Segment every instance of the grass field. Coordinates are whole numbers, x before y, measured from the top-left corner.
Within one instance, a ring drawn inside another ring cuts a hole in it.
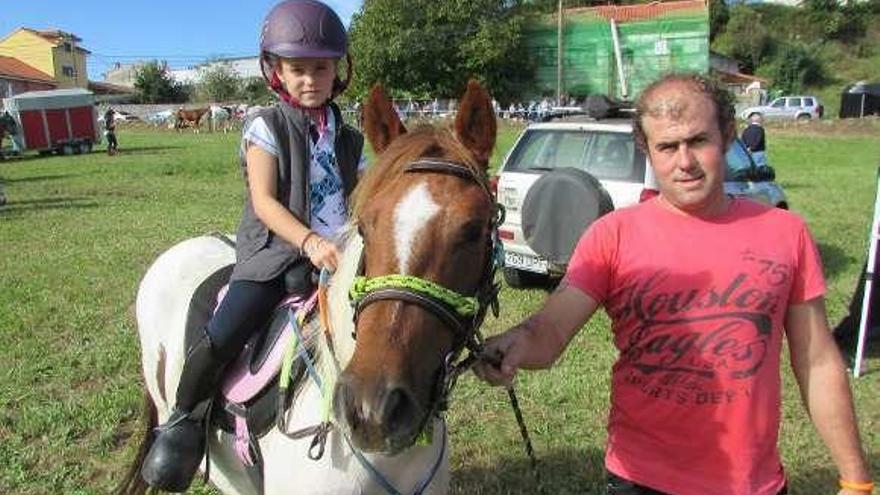
[[[131,310],[138,282],[152,260],[162,251],[182,239],[217,230],[232,232],[239,218],[242,194],[234,134],[177,134],[170,132],[124,129],[119,132],[122,154],[39,158],[32,156],[0,162],[0,176],[10,203],[0,209],[0,363],[0,494],[108,493],[134,453],[130,442],[140,407],[139,353]],[[820,246],[829,284],[828,305],[832,325],[844,315],[863,261],[880,157],[880,127],[875,123],[852,127],[832,123],[769,129],[770,160],[794,210],[806,218]],[[604,315],[582,330],[554,370],[522,374],[518,382],[519,398],[541,463],[546,493],[600,493],[609,369],[615,357]],[[455,494],[535,493],[535,487],[504,390],[490,388],[466,375],[454,393],[449,417]],[[785,388],[781,449],[793,494],[814,495],[834,492],[836,472],[801,406],[792,375],[785,364]],[[865,376],[853,383],[863,440],[876,476],[880,476],[880,361],[875,348]],[[538,307],[545,294],[538,290],[504,290],[501,319],[488,319],[483,331],[490,334],[510,326]],[[495,164],[511,145],[517,129],[502,128]],[[196,487],[193,493],[209,493],[208,489]]]

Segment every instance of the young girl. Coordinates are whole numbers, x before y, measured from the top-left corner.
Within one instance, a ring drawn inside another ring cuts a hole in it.
[[[241,145],[247,187],[246,202],[236,241],[236,262],[227,293],[201,338],[188,351],[176,396],[176,408],[167,422],[157,428],[158,434],[141,470],[144,478],[151,486],[170,492],[186,491],[203,456],[205,441],[204,418],[221,372],[239,353],[252,333],[262,327],[272,310],[287,293],[306,295],[313,290],[311,274],[317,268],[335,269],[340,255],[334,242],[335,235],[347,220],[347,200],[363,167],[362,153],[363,136],[343,123],[340,110],[331,100],[344,90],[350,78],[350,59],[345,82],[337,76],[338,63],[347,55],[347,32],[335,11],[315,0],[287,0],[276,5],[266,17],[261,36],[261,66],[264,77],[281,101],[261,111],[246,124]]]

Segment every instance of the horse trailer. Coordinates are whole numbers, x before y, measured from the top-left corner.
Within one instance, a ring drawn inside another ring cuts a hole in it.
[[[84,89],[74,88],[21,93],[3,100],[5,110],[14,118],[16,125],[16,132],[11,135],[13,152],[36,151],[43,153],[75,154],[91,152],[93,146],[101,142],[101,135],[93,93]]]

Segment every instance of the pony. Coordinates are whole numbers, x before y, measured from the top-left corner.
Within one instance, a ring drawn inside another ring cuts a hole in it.
[[[228,133],[232,128],[236,109],[232,106],[211,105],[210,108],[209,115],[212,131],[222,130],[224,133]]]
[[[442,413],[451,387],[472,356],[458,360],[467,349],[479,349],[477,330],[488,307],[497,305],[497,228],[500,218],[487,179],[488,160],[495,144],[496,122],[488,93],[472,80],[462,98],[461,108],[452,128],[423,127],[408,133],[380,85],[373,88],[364,107],[365,133],[378,158],[365,173],[351,198],[352,221],[346,233],[339,267],[319,294],[321,331],[317,331],[313,360],[280,422],[255,441],[262,460],[259,481],[235,458],[232,435],[209,429],[207,462],[202,461],[212,483],[225,494],[336,493],[447,493],[449,484],[448,437]],[[187,240],[164,252],[149,268],[138,289],[136,311],[146,392],[142,423],[145,429],[140,449],[117,493],[144,493],[138,469],[151,443],[150,429],[169,417],[185,354],[183,333],[196,292],[209,285],[206,281],[232,265],[235,255],[227,240],[206,236]],[[313,438],[291,435],[291,430],[314,432]],[[312,455],[317,445],[322,455]]]
[[[187,109],[179,108],[176,113],[175,125],[174,126],[178,131],[185,127],[191,127],[198,133],[200,130],[200,126],[202,117],[209,112],[210,108],[206,107],[205,108]]]

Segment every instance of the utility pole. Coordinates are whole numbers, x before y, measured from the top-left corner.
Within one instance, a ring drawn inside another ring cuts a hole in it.
[[[563,0],[558,0],[558,15],[557,38],[558,51],[557,52],[557,83],[556,100],[557,106],[562,106],[563,76]]]

